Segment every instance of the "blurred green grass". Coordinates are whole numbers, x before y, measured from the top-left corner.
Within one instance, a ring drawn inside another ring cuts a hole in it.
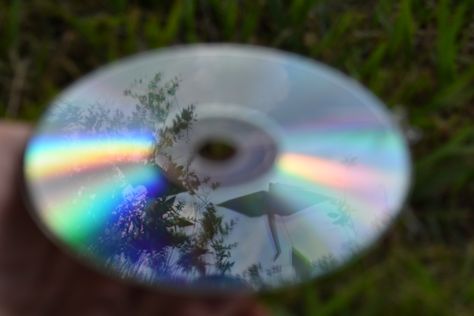
[[[182,43],[207,42],[234,42],[264,45],[298,53],[334,66],[363,83],[390,107],[404,112],[409,125],[421,131],[423,139],[412,146],[415,167],[412,191],[404,212],[393,228],[380,243],[364,256],[332,275],[296,288],[260,296],[276,315],[474,315],[474,8],[474,0],[388,0],[372,1],[340,0],[174,1],[82,1],[0,0],[0,115],[8,118],[35,121],[55,95],[75,79],[103,64],[139,51]]]

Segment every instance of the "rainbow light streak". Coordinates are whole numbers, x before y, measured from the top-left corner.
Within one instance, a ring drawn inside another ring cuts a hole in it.
[[[347,142],[348,149],[356,149],[367,144],[380,143],[383,139],[383,145],[389,148],[392,148],[399,145],[397,135],[391,132],[387,131],[386,132],[370,128],[362,128],[341,130],[337,130],[333,128],[324,129],[318,128],[313,128],[313,130],[305,129],[301,129],[293,130],[287,134],[288,138],[287,142],[293,144],[308,144],[308,141],[314,143],[314,145],[319,145],[334,144],[334,142]],[[317,141],[315,143],[315,137],[317,137]]]
[[[63,195],[61,199],[51,201],[45,215],[45,221],[58,236],[69,243],[78,246],[85,244],[88,238],[93,238],[101,227],[124,200],[122,195],[123,187],[109,180],[98,181],[90,186],[88,190],[94,192],[94,197],[87,196],[78,200],[74,199],[77,196],[74,190],[69,196]],[[154,186],[159,188],[160,193],[166,190],[166,183],[163,177],[155,167],[136,166],[127,170],[123,170],[124,175],[129,179],[130,183],[140,184],[146,187]]]
[[[299,130],[293,131],[287,135],[287,147],[293,148],[293,151],[298,151],[298,148],[307,148],[308,143],[314,142],[316,134],[318,137],[317,142],[311,147],[317,149],[318,153],[336,154],[340,153],[340,144],[344,144],[344,148],[346,152],[352,152],[363,157],[364,161],[372,166],[378,166],[382,168],[388,165],[392,166],[400,165],[400,155],[397,155],[401,146],[399,136],[392,132],[387,131],[385,132],[367,128],[363,129],[345,130],[347,131],[328,129],[329,130],[315,128],[313,131],[305,130]],[[376,147],[376,154],[371,153]]]
[[[393,183],[396,178],[396,173],[385,171],[360,165],[351,166],[349,171],[347,166],[342,163],[296,153],[284,153],[279,158],[277,162],[277,167],[279,171],[286,175],[322,185],[323,186],[333,188],[339,190],[362,187],[369,187],[374,183]]]
[[[373,132],[379,133],[387,130],[387,126],[377,119],[369,116],[365,113],[338,113],[338,116],[325,116],[327,117],[320,116],[316,117],[311,121],[304,122],[298,126],[292,126],[292,130],[310,131],[312,136],[317,131],[323,132],[325,131],[346,132],[353,132],[359,130],[369,130]]]
[[[340,162],[323,159],[295,153],[287,153],[281,155],[277,163],[277,170],[282,176],[297,180],[301,184],[306,183],[307,187],[317,187],[317,190],[335,198],[343,198],[347,204],[354,212],[351,216],[361,225],[371,225],[375,217],[381,217],[385,218],[395,210],[389,205],[388,205],[381,190],[379,194],[373,194],[367,195],[366,192],[373,192],[374,186],[380,183],[393,188],[400,186],[402,180],[399,175],[392,170],[388,172],[359,165],[349,167]]]
[[[86,138],[78,140],[69,140],[64,138],[43,136],[34,138],[31,142],[25,155],[27,176],[32,180],[31,185],[38,188],[32,192],[44,192],[36,196],[48,207],[43,209],[45,222],[59,238],[78,247],[85,244],[86,239],[93,238],[101,227],[124,200],[122,195],[123,185],[142,185],[146,187],[148,192],[161,193],[166,190],[167,183],[157,166],[142,164],[152,153],[152,139],[147,136],[138,137],[134,136],[129,138]],[[77,183],[73,183],[67,178],[77,172],[82,173],[84,169],[88,170],[95,169],[109,172],[111,177],[95,177],[96,180],[84,182],[88,192],[93,192],[93,196],[80,196],[78,192],[80,187]],[[64,181],[65,190],[58,192],[52,192],[44,191],[44,184],[49,181]],[[126,184],[122,180],[112,176],[114,168],[118,168],[126,180]]]
[[[55,177],[60,176],[75,170],[96,169],[114,162],[135,162],[142,161],[147,158],[152,154],[153,146],[153,138],[149,135],[131,135],[128,137],[119,136],[113,137],[108,136],[100,137],[96,136],[92,137],[82,137],[79,139],[70,139],[62,137],[42,136],[35,138],[30,142],[26,156],[27,175],[33,179]]]

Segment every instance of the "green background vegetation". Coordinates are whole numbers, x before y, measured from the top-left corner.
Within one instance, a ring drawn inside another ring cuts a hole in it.
[[[176,44],[202,42],[233,42],[263,45],[298,53],[332,65],[363,83],[391,108],[405,115],[404,123],[419,131],[423,138],[412,146],[415,169],[412,191],[404,212],[388,234],[364,256],[332,275],[295,288],[259,297],[278,315],[474,315],[474,17],[474,0],[387,0],[373,1],[333,0],[177,1],[65,1],[0,1],[0,116],[34,122],[42,113],[51,99],[70,83],[86,73],[104,64],[139,51]]]

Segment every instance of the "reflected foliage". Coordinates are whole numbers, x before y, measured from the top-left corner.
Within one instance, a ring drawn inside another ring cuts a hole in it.
[[[172,175],[166,184],[166,192],[159,192],[143,185],[129,182],[120,167],[111,162],[109,168],[113,171],[107,175],[112,178],[110,182],[122,186],[122,195],[120,202],[103,226],[102,233],[89,241],[88,251],[97,256],[109,258],[108,264],[113,270],[118,268],[123,276],[138,278],[151,282],[155,279],[191,281],[210,275],[222,275],[229,273],[234,263],[231,259],[231,251],[237,244],[225,242],[236,222],[232,220],[225,220],[217,211],[214,205],[208,201],[206,192],[216,189],[219,185],[208,178],[203,179],[190,170],[189,166],[180,164],[172,158],[170,151],[177,142],[185,142],[187,134],[191,132],[193,123],[196,119],[193,104],[181,108],[177,103],[176,94],[181,81],[177,78],[164,82],[159,72],[149,82],[142,79],[135,80],[129,88],[124,90],[124,96],[130,99],[133,109],[119,109],[100,103],[93,104],[86,107],[70,102],[65,102],[56,108],[48,123],[56,130],[60,130],[69,136],[72,142],[77,137],[86,135],[104,138],[118,136],[130,137],[137,133],[150,135],[154,138],[152,155],[140,163],[157,169],[162,174]],[[193,209],[189,211],[189,204],[177,195],[187,191],[192,198]],[[93,194],[93,191],[87,193],[88,188],[83,188],[80,194]]]
[[[140,280],[144,282],[175,285],[191,283],[201,288],[229,287],[267,289],[310,279],[316,275],[327,273],[340,263],[330,254],[315,261],[289,239],[283,244],[290,252],[280,249],[280,238],[275,217],[285,218],[318,203],[327,202],[333,206],[326,214],[332,224],[348,230],[352,241],[355,230],[351,214],[354,212],[345,199],[337,199],[281,183],[270,183],[268,190],[255,192],[213,205],[208,196],[221,185],[209,177],[200,176],[190,168],[192,157],[186,160],[175,158],[181,155],[179,146],[186,146],[193,131],[193,124],[198,120],[194,104],[180,105],[177,98],[180,82],[178,78],[165,81],[159,72],[149,80],[141,79],[134,80],[123,92],[124,107],[103,101],[84,106],[84,100],[66,100],[55,106],[47,125],[52,132],[67,136],[71,143],[84,143],[85,139],[98,140],[101,146],[111,140],[128,140],[134,144],[137,136],[149,138],[148,153],[131,162],[119,156],[108,162],[97,171],[86,172],[81,164],[69,175],[71,180],[80,181],[76,197],[82,200],[87,197],[90,213],[104,208],[94,208],[96,189],[94,183],[99,181],[119,188],[110,195],[113,206],[109,207],[107,216],[94,233],[88,235],[84,252],[96,258],[100,265],[106,264],[108,268],[117,272],[123,277]],[[267,216],[268,227],[276,252],[271,263],[264,254],[247,266],[236,266],[235,257],[245,255],[245,248],[234,252],[238,245],[231,237],[237,222],[231,214],[250,217]],[[156,176],[151,183],[131,178],[129,168],[143,168],[146,172],[155,171]],[[353,243],[344,245],[350,253],[357,245]],[[227,208],[225,217],[219,207]],[[283,257],[276,262],[282,252]]]

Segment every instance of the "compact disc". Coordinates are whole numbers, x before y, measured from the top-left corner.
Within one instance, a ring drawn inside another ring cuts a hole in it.
[[[155,51],[128,58],[101,69],[74,84],[55,99],[39,124],[27,147],[24,162],[25,183],[35,217],[48,236],[88,264],[123,279],[166,289],[197,292],[270,290],[305,282],[334,270],[373,244],[386,229],[400,209],[409,185],[410,165],[409,153],[403,137],[384,106],[370,93],[354,81],[329,67],[298,56],[269,49],[235,45],[202,45]]]

